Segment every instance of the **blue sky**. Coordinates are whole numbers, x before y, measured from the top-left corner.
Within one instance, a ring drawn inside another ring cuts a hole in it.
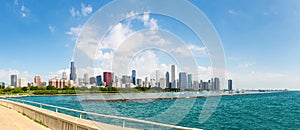
[[[234,79],[236,87],[249,89],[256,88],[282,88],[299,89],[300,73],[299,65],[300,61],[298,60],[300,47],[299,39],[300,37],[300,3],[296,0],[287,0],[289,1],[275,0],[271,1],[267,0],[242,0],[238,1],[234,0],[190,0],[194,5],[204,12],[214,26],[222,41],[227,59],[227,64],[228,78]],[[0,0],[0,34],[2,34],[0,40],[1,46],[0,59],[2,63],[0,67],[0,81],[9,82],[9,75],[12,73],[17,73],[22,77],[28,77],[29,81],[32,81],[34,75],[42,75],[44,80],[53,77],[69,67],[76,41],[74,40],[76,35],[70,34],[75,32],[99,9],[109,2],[104,0],[94,1],[74,1],[70,0],[64,1],[45,1],[41,2],[21,0]],[[183,27],[172,28],[179,23],[173,22],[167,18],[151,15],[151,18],[157,20],[158,28],[164,28],[169,30],[174,33],[185,32],[179,35],[188,43],[192,43],[199,42]],[[206,57],[198,57],[198,63],[202,66],[203,71],[209,71],[209,59]],[[139,27],[137,22],[135,26]],[[130,30],[134,30],[133,26]]]

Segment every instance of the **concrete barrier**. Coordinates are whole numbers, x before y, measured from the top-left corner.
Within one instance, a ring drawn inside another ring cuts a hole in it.
[[[0,99],[0,103],[1,105],[12,109],[17,111],[42,124],[53,130],[104,130],[108,129],[110,130],[131,129],[129,128],[124,128],[117,126],[101,123],[89,120],[83,119],[78,118],[63,114],[44,109],[29,105],[11,101],[2,99]]]

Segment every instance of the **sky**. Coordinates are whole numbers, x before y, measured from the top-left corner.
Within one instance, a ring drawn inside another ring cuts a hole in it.
[[[232,0],[189,0],[193,5],[204,13],[214,27],[220,38],[224,49],[226,61],[226,77],[233,79],[235,88],[246,89],[300,89],[300,71],[299,67],[300,61],[298,60],[300,47],[299,39],[300,37],[300,3],[296,0],[274,0],[271,2],[268,0],[242,0],[238,1]],[[62,71],[69,71],[70,61],[72,60],[76,46],[76,42],[81,30],[87,22],[95,16],[97,12],[110,2],[109,0],[86,1],[75,1],[69,0],[63,1],[53,0],[55,1],[46,0],[42,2],[21,0],[0,0],[0,35],[0,42],[1,46],[0,57],[0,82],[10,83],[10,74],[18,74],[18,77],[23,77],[32,82],[35,75],[41,75],[43,80],[45,81],[56,76],[61,76]],[[96,70],[93,75],[101,74],[104,71],[109,71],[114,54],[123,46],[128,46],[137,41],[146,43],[147,39],[142,39],[148,33],[135,33],[140,30],[145,29],[156,31],[160,29],[167,30],[180,37],[185,46],[196,59],[199,79],[208,80],[211,75],[212,68],[207,50],[203,43],[185,26],[181,23],[171,18],[155,14],[151,14],[151,10],[141,15],[136,15],[134,9],[129,12],[122,12],[127,16],[136,16],[122,21],[112,26],[104,40],[98,47],[95,63],[96,67],[84,68],[78,71],[79,78],[87,71]],[[155,50],[149,50],[142,53],[132,54],[136,56],[130,58],[128,70],[137,69],[137,75],[141,77],[152,75],[153,70],[160,69],[163,73],[170,70],[170,65],[176,62],[166,53]],[[159,39],[161,45],[176,39],[162,33],[156,32],[153,35],[155,40]],[[170,50],[178,53],[184,55],[183,49],[174,48]],[[115,62],[122,63],[121,61],[113,61]]]

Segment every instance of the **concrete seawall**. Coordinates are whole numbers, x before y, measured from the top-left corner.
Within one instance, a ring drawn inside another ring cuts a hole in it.
[[[11,101],[0,99],[0,104],[3,106],[10,108],[19,112],[46,126],[51,129],[56,130],[124,130],[128,129],[129,130],[131,128],[124,128],[117,126],[101,123],[89,120],[83,119],[78,118],[63,114],[44,109],[29,105]]]

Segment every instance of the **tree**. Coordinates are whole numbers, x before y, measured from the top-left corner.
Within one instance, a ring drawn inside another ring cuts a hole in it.
[[[28,89],[28,87],[22,87],[22,89],[25,93]]]
[[[46,90],[55,90],[57,89],[53,86],[49,85],[46,87]]]

